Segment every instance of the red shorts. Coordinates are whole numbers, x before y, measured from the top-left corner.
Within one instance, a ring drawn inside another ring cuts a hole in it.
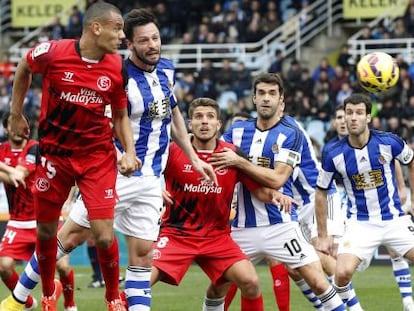
[[[19,228],[7,226],[0,245],[0,257],[10,257],[16,260],[20,260],[27,261],[31,258],[35,250],[36,240],[36,228],[26,229]]]
[[[214,285],[220,285],[226,282],[223,275],[227,269],[237,262],[248,258],[228,234],[225,234],[211,238],[203,237],[184,237],[171,234],[164,234],[161,232],[159,239],[154,245],[154,252],[153,265],[165,274],[161,281],[174,285],[178,285],[194,260],[206,274]]]
[[[79,189],[90,219],[113,219],[116,194],[115,186],[117,173],[115,149],[108,151],[99,151],[86,154],[79,154],[69,157],[64,157],[49,155],[41,157],[41,161],[36,170],[35,182],[33,186],[33,190],[37,215],[37,220],[41,222],[48,222],[57,221],[61,213],[61,208],[69,193],[71,187],[76,183]]]

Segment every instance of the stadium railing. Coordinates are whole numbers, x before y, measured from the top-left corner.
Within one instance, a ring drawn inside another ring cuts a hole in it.
[[[286,57],[293,57],[301,61],[302,46],[326,30],[329,37],[332,33],[333,24],[342,17],[342,0],[317,0],[297,14],[291,17],[289,20],[257,42],[253,43],[200,44],[167,44],[163,45],[163,56],[173,60],[178,70],[193,70],[197,71],[201,69],[203,59],[211,59],[214,67],[220,67],[223,58],[229,58],[233,63],[241,61],[245,63],[246,67],[254,72],[265,71],[273,60],[275,50],[280,49]],[[41,29],[37,29],[11,47],[10,49],[12,61],[17,61],[27,52],[27,48],[22,47],[30,41],[34,39]],[[126,50],[122,50],[119,52],[125,56],[130,53]]]
[[[0,44],[3,44],[4,40],[3,36],[5,31],[6,31],[11,28],[11,5],[9,0],[0,0],[0,6],[1,10],[0,15]]]
[[[162,48],[163,56],[172,59],[179,71],[190,70],[199,71],[202,67],[203,60],[208,59],[212,60],[214,68],[220,68],[223,58],[230,59],[233,64],[240,61],[245,63],[245,66],[255,74],[266,70],[274,59],[275,50],[280,49],[286,58],[302,59],[303,45],[325,32],[328,36],[332,35],[334,23],[343,18],[342,9],[342,0],[316,0],[282,25],[257,42],[253,43],[200,44],[164,44]],[[355,60],[362,55],[379,49],[390,54],[403,54],[404,58],[411,63],[414,56],[414,39],[410,38],[402,39],[388,39],[360,40],[361,30],[349,38],[350,52]],[[11,60],[17,63],[21,56],[27,52],[27,43],[34,40],[43,28],[38,28],[10,47]],[[367,24],[372,27],[384,21],[391,22],[389,11]],[[121,50],[120,53],[125,56],[129,55],[129,50]]]
[[[364,55],[372,52],[379,51],[385,52],[394,55],[401,54],[406,62],[410,64],[414,61],[414,38],[398,38],[376,39],[372,39],[366,40],[360,39],[362,35],[363,30],[361,29],[349,38],[347,42],[349,46],[349,52],[354,60],[357,60]],[[390,10],[368,23],[367,26],[372,29],[381,24],[391,26],[397,17],[393,17],[392,14],[393,8],[388,9]]]

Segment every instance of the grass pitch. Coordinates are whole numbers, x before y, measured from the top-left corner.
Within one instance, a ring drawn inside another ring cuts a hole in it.
[[[366,271],[361,273],[357,272],[354,277],[353,282],[359,298],[365,311],[378,311],[401,310],[403,309],[399,292],[393,276],[392,267],[388,266],[372,266]],[[152,310],[157,311],[200,311],[205,290],[209,282],[207,278],[198,266],[192,266],[180,286],[176,287],[160,283],[156,284],[153,288],[153,299]],[[76,282],[76,289],[75,296],[79,311],[101,311],[106,310],[104,302],[104,290],[100,288],[96,289],[86,288],[91,279],[91,269],[86,266],[75,266]],[[258,266],[257,269],[260,277],[265,306],[265,311],[272,311],[277,310],[273,295],[272,283],[269,271],[267,266]],[[291,284],[291,311],[315,310],[302,295],[292,281]],[[240,310],[240,299],[238,294],[234,300],[230,308],[231,311]],[[1,281],[0,288],[0,299],[5,298],[10,293]],[[40,287],[39,285],[33,293],[36,298],[40,298]],[[63,310],[62,297],[59,302],[59,310]],[[22,271],[20,266],[17,271]]]

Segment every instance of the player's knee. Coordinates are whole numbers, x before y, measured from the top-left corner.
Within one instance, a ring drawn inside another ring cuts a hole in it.
[[[104,234],[96,237],[96,243],[97,247],[104,248],[109,248],[113,243],[114,239],[113,234],[109,235]]]
[[[57,272],[58,270],[59,275],[66,275],[70,272],[71,266],[70,268],[69,264],[64,261],[57,261],[56,266]]]
[[[350,283],[352,277],[353,271],[349,269],[337,269],[335,276],[335,280],[334,281],[336,285],[341,287],[346,285]]]
[[[323,293],[328,289],[330,285],[323,274],[318,273],[313,276],[307,282],[308,284],[311,288],[313,292],[317,295],[319,295]]]
[[[238,286],[240,289],[243,296],[247,298],[252,298],[257,297],[260,293],[259,279],[257,275],[255,273],[244,278],[239,282]]]
[[[47,223],[39,223],[37,227],[37,238],[40,240],[49,240],[57,236],[57,224]]]
[[[12,261],[4,260],[0,260],[0,277],[2,278],[6,278],[10,276],[12,272],[13,267],[13,263]]]

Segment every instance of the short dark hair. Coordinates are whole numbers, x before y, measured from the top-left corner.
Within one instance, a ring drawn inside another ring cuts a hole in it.
[[[110,12],[113,12],[122,15],[120,9],[113,5],[102,1],[99,1],[93,4],[87,9],[83,18],[83,27],[84,29],[88,27],[92,22],[97,21],[104,21],[105,18],[108,17]]]
[[[338,104],[335,108],[335,113],[338,111],[343,110],[341,111],[345,110],[345,108],[344,104],[340,103],[342,104]]]
[[[135,27],[138,26],[142,26],[146,25],[150,23],[154,23],[159,29],[159,25],[155,16],[152,12],[147,9],[141,8],[137,9],[134,9],[129,12],[125,18],[124,28],[124,32],[127,39],[131,41],[133,40],[133,32]]]
[[[371,114],[372,106],[372,102],[369,96],[365,94],[359,93],[355,93],[345,99],[344,102],[344,109],[346,109],[347,104],[351,104],[355,105],[357,104],[364,103],[365,105],[367,114]]]
[[[256,77],[253,83],[253,94],[257,93],[256,92],[257,85],[260,83],[264,83],[278,85],[280,95],[284,95],[284,86],[283,81],[279,74],[273,73],[262,73]]]
[[[188,116],[191,120],[195,109],[198,107],[211,107],[215,109],[217,114],[217,118],[220,119],[220,108],[217,102],[213,99],[205,97],[199,97],[201,98],[197,98],[192,101],[189,106],[188,115]]]

